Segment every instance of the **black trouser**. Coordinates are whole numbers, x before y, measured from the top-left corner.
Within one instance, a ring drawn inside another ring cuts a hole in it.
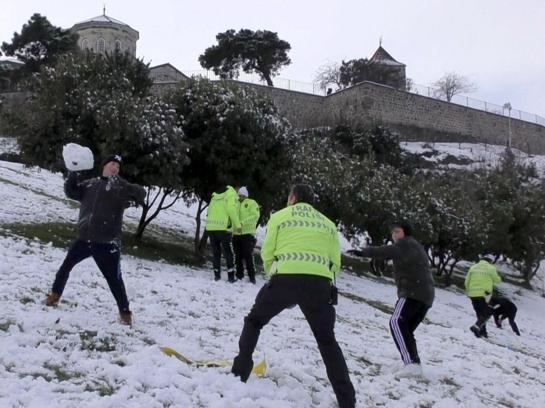
[[[487,333],[486,324],[487,320],[491,317],[493,313],[493,309],[489,306],[485,298],[486,297],[471,297],[471,302],[477,317],[477,320],[475,324],[480,330],[480,335],[486,337],[487,337]]]
[[[245,234],[241,235],[233,235],[233,245],[235,257],[236,272],[236,276],[238,279],[242,279],[244,275],[244,267],[245,265],[249,278],[252,279],[255,277],[255,269],[253,255],[254,248],[256,240],[254,236],[250,234]]]
[[[246,316],[239,342],[239,354],[234,360],[232,371],[235,375],[240,376],[242,381],[247,381],[253,367],[252,356],[262,328],[275,316],[289,306],[299,305],[313,333],[325,365],[327,374],[337,398],[340,407],[355,407],[355,391],[350,379],[346,362],[334,335],[335,309],[329,302],[331,295],[331,281],[327,278],[310,275],[275,275],[259,292],[250,313]]]
[[[420,359],[418,354],[416,342],[414,336],[414,332],[419,325],[423,320],[429,308],[426,304],[417,300],[408,298],[399,298],[395,306],[394,311],[390,320],[390,330],[395,343],[401,355],[404,364],[408,364],[415,363],[420,364]]]
[[[520,332],[517,325],[515,321],[516,314],[517,312],[517,308],[515,304],[509,300],[505,298],[497,298],[493,297],[488,304],[493,308],[493,314],[496,325],[501,328],[501,321],[507,318],[510,326],[515,334],[520,335]]]
[[[221,270],[221,261],[222,251],[223,251],[226,261],[228,273],[234,273],[234,268],[233,253],[231,245],[232,234],[226,231],[210,231],[208,232],[212,249],[213,257],[213,264],[214,274],[219,277]]]
[[[120,311],[129,311],[129,304],[120,268],[120,249],[115,243],[96,243],[77,240],[72,245],[68,251],[66,257],[57,273],[53,284],[52,291],[60,296],[63,292],[71,271],[75,265],[87,258],[92,256],[106,280],[113,295]]]

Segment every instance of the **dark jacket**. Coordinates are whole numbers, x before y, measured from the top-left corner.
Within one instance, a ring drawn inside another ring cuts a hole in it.
[[[507,318],[514,319],[517,313],[517,306],[509,299],[505,296],[497,295],[499,294],[494,293],[487,304],[494,309],[494,317],[499,318]]]
[[[359,251],[353,251],[358,255],[365,257],[388,259],[392,259],[394,267],[394,276],[398,293],[398,297],[411,298],[422,302],[431,307],[434,299],[434,282],[432,274],[429,267],[429,259],[422,245],[411,236],[408,236],[394,244],[378,247],[367,247]]]
[[[78,239],[86,241],[103,243],[112,242],[120,242],[121,237],[122,221],[124,210],[133,202],[143,204],[146,193],[143,187],[130,183],[118,176],[109,178],[100,177],[79,181],[77,173],[71,173],[65,183],[65,192],[67,197],[81,202],[78,224]]]

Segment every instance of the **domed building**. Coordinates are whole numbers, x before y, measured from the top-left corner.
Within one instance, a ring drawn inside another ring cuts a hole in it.
[[[106,15],[104,10],[102,15],[77,23],[70,29],[79,35],[78,43],[81,49],[97,53],[106,53],[111,54],[116,51],[127,53],[136,57],[136,43],[139,38],[139,33],[128,25],[120,21]]]

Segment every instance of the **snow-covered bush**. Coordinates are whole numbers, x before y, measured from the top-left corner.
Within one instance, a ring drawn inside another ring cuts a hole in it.
[[[224,189],[226,185],[247,185],[252,197],[256,199],[262,208],[262,214],[268,214],[278,200],[284,200],[290,183],[288,172],[291,165],[291,160],[287,153],[287,146],[292,138],[290,124],[279,113],[272,101],[259,96],[250,89],[221,82],[214,83],[204,79],[195,79],[183,84],[168,99],[175,105],[189,148],[190,163],[184,171],[184,192],[187,201],[197,200],[199,204],[196,219],[197,225],[195,244],[198,249],[200,229],[200,217],[214,191]]]
[[[65,169],[61,153],[63,145],[72,142],[91,148],[96,157],[95,164],[99,164],[105,155],[116,153],[123,157],[122,175],[131,181],[148,187],[147,203],[144,207],[137,237],[141,236],[145,227],[165,205],[166,197],[181,189],[182,171],[188,159],[179,117],[173,106],[163,101],[147,96],[151,84],[147,66],[127,55],[116,54],[111,56],[87,54],[63,56],[54,66],[46,66],[35,78],[33,85],[34,97],[22,113],[26,118],[20,137],[21,153],[26,162],[52,170],[61,171]],[[156,204],[154,211],[149,214],[152,204]],[[179,194],[175,194],[170,200],[179,198]]]

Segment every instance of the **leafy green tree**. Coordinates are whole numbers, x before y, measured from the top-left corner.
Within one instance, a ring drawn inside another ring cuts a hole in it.
[[[541,182],[525,190],[523,195],[521,191],[514,203],[513,214],[514,220],[509,231],[512,237],[511,245],[511,249],[506,255],[513,260],[515,265],[520,272],[523,279],[528,285],[539,269],[541,263],[545,258],[545,196],[544,192],[545,182]]]
[[[46,17],[36,13],[31,16],[27,23],[23,25],[21,33],[14,33],[11,43],[3,42],[1,48],[5,55],[16,57],[25,63],[24,70],[28,73],[37,72],[42,65],[53,63],[58,56],[69,52],[73,52],[78,49],[77,45],[78,35],[69,31],[52,25]]]
[[[289,43],[279,38],[277,33],[265,30],[254,31],[247,29],[242,29],[237,32],[232,29],[216,35],[217,44],[210,47],[199,57],[199,61],[204,68],[213,69],[214,73],[224,79],[230,79],[237,78],[241,68],[245,73],[257,72],[269,86],[273,86],[272,77],[276,75],[282,67],[291,63],[288,52],[291,48]]]
[[[469,176],[466,172],[450,173],[443,173],[433,178],[433,184],[427,186],[432,193],[427,209],[427,215],[432,226],[432,233],[424,237],[423,242],[429,249],[431,263],[436,269],[436,275],[445,277],[445,284],[450,286],[453,270],[461,260],[474,260],[484,249],[486,234],[480,206],[473,200],[470,187],[471,183],[466,180]]]
[[[506,149],[499,167],[488,173],[483,186],[491,200],[483,202],[483,211],[489,210],[487,218],[489,226],[489,241],[495,245],[494,249],[509,258],[520,272],[523,279],[528,285],[535,275],[545,255],[545,194],[544,189],[545,181],[539,178],[534,165],[525,165],[518,160],[510,149]]]
[[[65,170],[61,154],[64,143],[74,142],[89,147],[97,157],[96,164],[100,163],[100,157],[114,152],[122,155],[124,159],[122,175],[131,181],[147,186],[148,192],[136,236],[140,240],[147,225],[163,210],[169,207],[180,195],[183,168],[188,161],[182,130],[174,106],[146,95],[151,83],[146,74],[147,68],[142,62],[120,54],[109,56],[86,54],[64,56],[51,66],[45,66],[36,77],[32,85],[34,97],[21,113],[25,118],[19,140],[22,156],[25,162],[56,171]]]
[[[361,159],[370,159],[380,164],[387,164],[397,168],[401,168],[405,166],[405,162],[399,140],[399,135],[388,128],[383,126],[361,127],[353,127],[345,125],[339,125],[332,129],[330,137],[339,142],[344,151]]]

